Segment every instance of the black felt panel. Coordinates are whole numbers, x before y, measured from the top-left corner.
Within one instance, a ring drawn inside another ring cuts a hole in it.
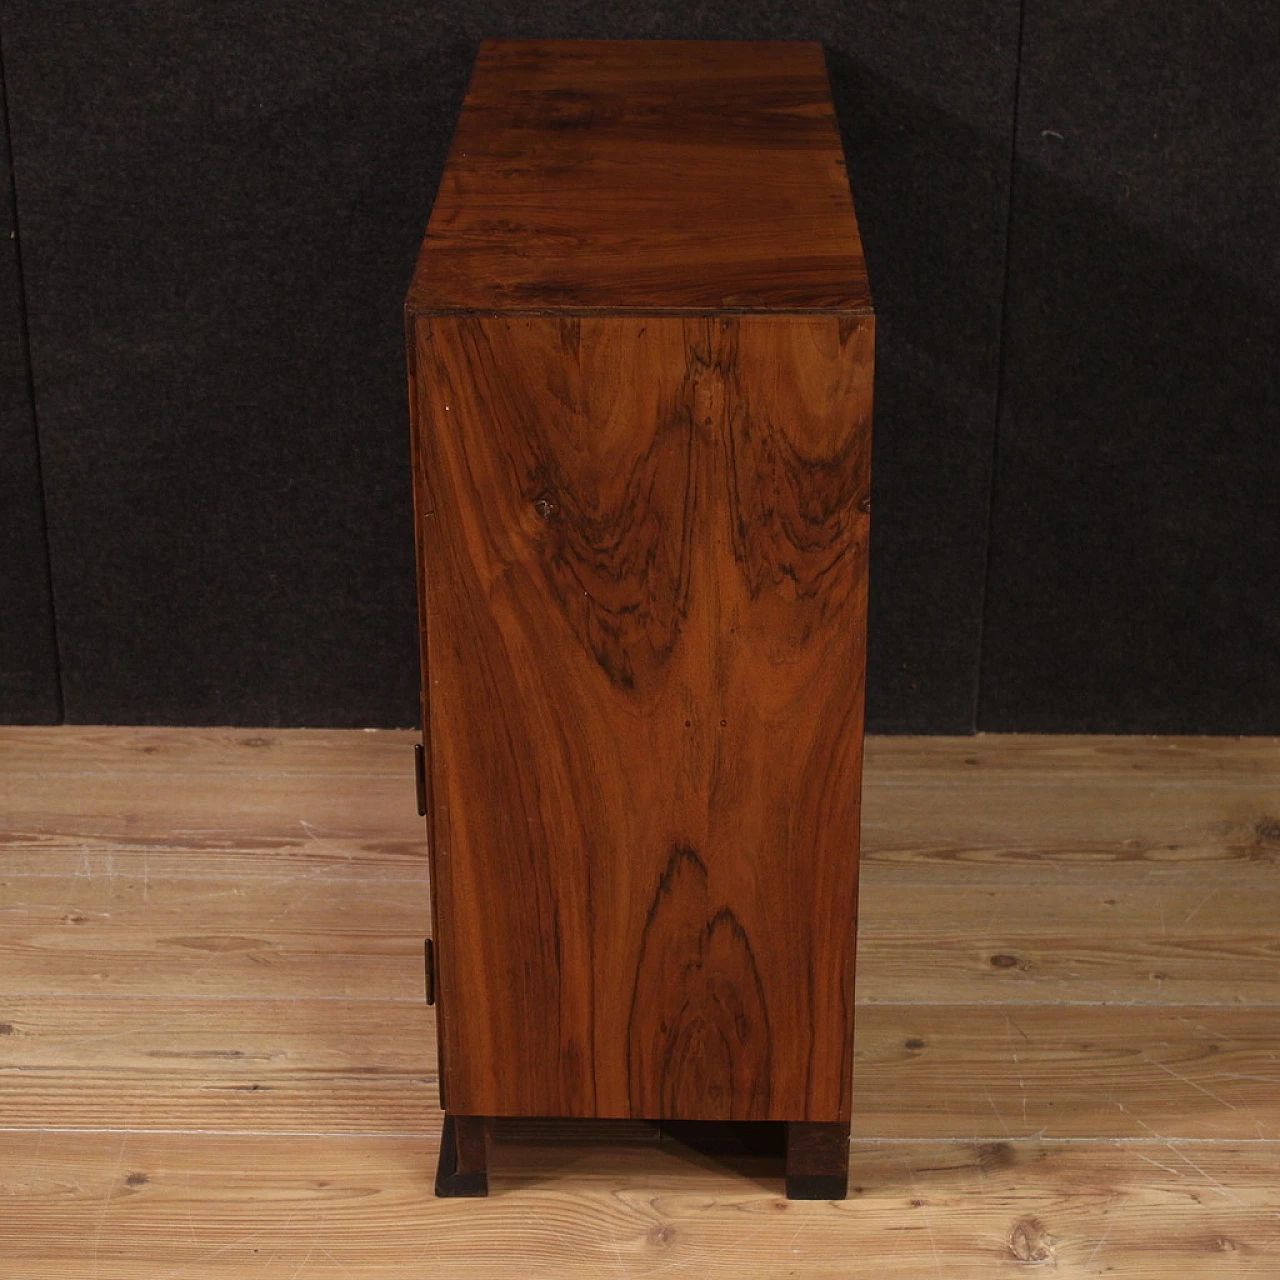
[[[909,9],[891,0],[851,8],[834,0],[791,4],[427,5],[391,0],[284,7],[242,3],[68,2],[55,7],[18,0],[6,12],[37,386],[40,402],[68,712],[70,720],[264,724],[411,724],[417,713],[412,541],[400,305],[476,44],[483,35],[818,39],[828,44],[881,319],[877,427],[869,725],[881,729],[963,730],[972,726],[994,392],[1016,24],[1015,0]]]
[[[0,95],[0,723],[57,723],[61,715],[37,444],[22,323],[22,298],[4,103]]]
[[[830,59],[878,313],[867,724],[872,732],[969,732],[974,728],[985,552],[997,385],[1010,139],[994,126],[1009,123],[1012,83],[1005,77],[1009,98],[988,104],[988,128],[981,128],[836,54]],[[1012,54],[998,41],[988,48],[991,83],[1012,70]]]
[[[417,691],[401,300],[464,74],[462,46],[454,47],[447,74],[418,53],[423,26],[394,13],[369,21],[361,5],[67,4],[10,6],[6,28],[31,315],[68,719],[77,722],[369,725],[413,723]]]
[[[1280,731],[1280,505],[1280,259],[1276,252],[1280,69],[1277,10],[1269,4],[1049,3],[1029,0],[1025,32],[1008,328],[980,718],[982,728],[1063,731],[1273,733]]]

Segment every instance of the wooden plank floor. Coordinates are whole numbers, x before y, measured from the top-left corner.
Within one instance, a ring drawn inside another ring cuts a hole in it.
[[[871,740],[868,751],[851,1196],[843,1204],[785,1202],[778,1169],[766,1161],[716,1162],[635,1126],[502,1139],[488,1201],[436,1201],[430,1193],[439,1135],[432,1016],[422,1003],[421,941],[427,916],[425,853],[412,790],[411,734],[384,732],[0,729],[0,1276],[16,1280],[513,1277],[920,1277],[943,1280],[1024,1275],[1030,1266],[1061,1277],[1280,1277],[1280,741],[1008,738]]]

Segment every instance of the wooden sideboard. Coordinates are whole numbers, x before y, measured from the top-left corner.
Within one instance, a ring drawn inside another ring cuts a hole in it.
[[[433,962],[446,1125],[438,1192],[483,1194],[491,1119],[518,1116],[786,1122],[789,1196],[843,1196],[848,1158],[865,640],[874,318],[821,48],[798,43],[489,41],[481,47],[407,301],[423,666],[425,777],[433,898]]]

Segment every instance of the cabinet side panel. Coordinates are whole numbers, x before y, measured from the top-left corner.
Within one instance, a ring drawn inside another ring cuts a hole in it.
[[[440,979],[450,1106],[461,1113],[759,1119],[842,1119],[848,1112],[865,607],[871,324],[815,317],[744,317],[720,320],[616,316],[586,319],[443,317],[420,320],[417,353],[431,755]]]

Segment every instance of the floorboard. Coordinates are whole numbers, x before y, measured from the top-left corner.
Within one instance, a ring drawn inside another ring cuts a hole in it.
[[[764,1160],[725,1167],[672,1144],[495,1143],[490,1198],[478,1201],[436,1200],[430,1190],[437,1138],[126,1134],[27,1134],[11,1141],[0,1184],[7,1208],[6,1261],[23,1280],[267,1277],[379,1277],[383,1280],[504,1276],[584,1278],[619,1276],[972,1278],[1021,1275],[1035,1262],[1055,1276],[1202,1277],[1275,1275],[1280,1261],[1280,1143],[856,1143],[852,1146],[850,1199],[842,1202],[785,1202],[779,1172]]]

